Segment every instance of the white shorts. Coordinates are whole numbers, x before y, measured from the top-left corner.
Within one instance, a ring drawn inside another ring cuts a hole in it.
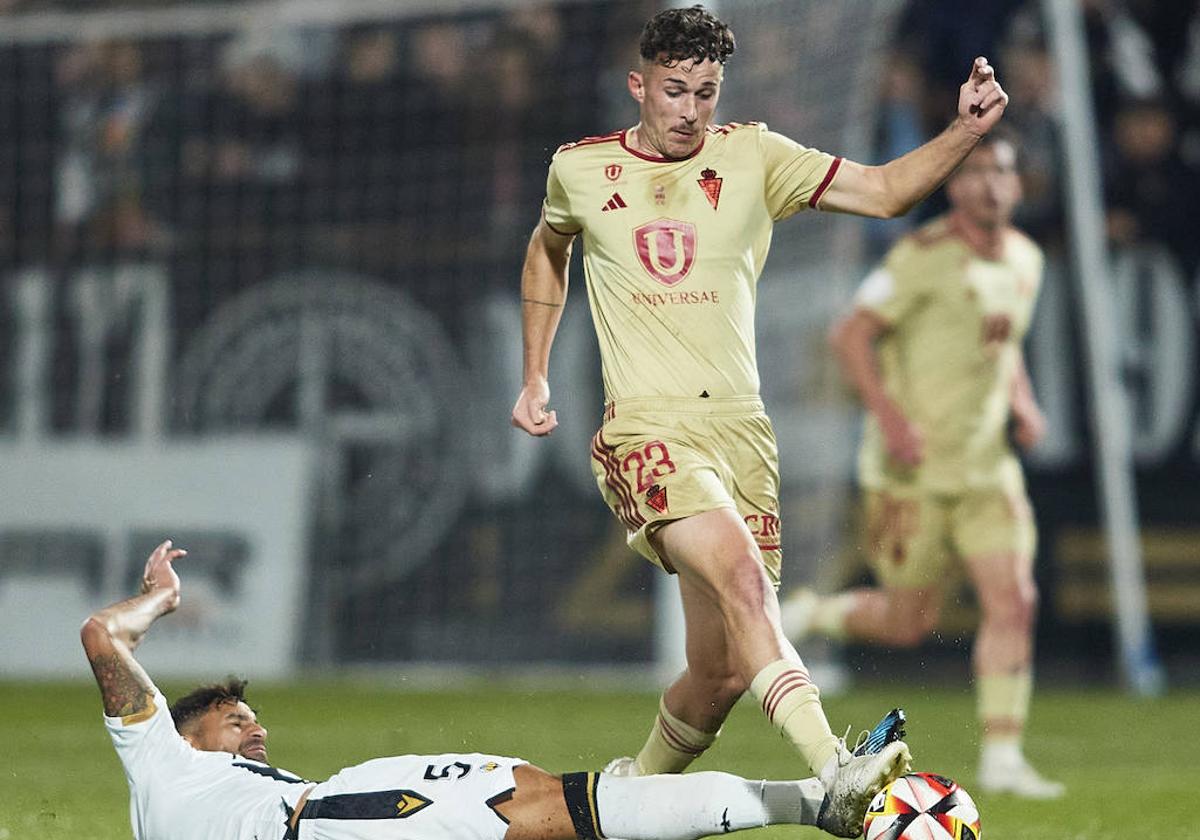
[[[513,767],[528,763],[521,759],[474,753],[380,758],[346,769],[312,789],[298,823],[298,839],[302,840],[502,840],[509,824],[494,810],[496,805],[510,799],[515,786]]]

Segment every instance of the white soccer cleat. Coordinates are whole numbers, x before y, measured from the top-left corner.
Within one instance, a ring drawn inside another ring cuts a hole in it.
[[[816,611],[821,597],[812,590],[805,588],[792,593],[780,603],[781,619],[781,627],[787,639],[794,643],[801,641],[813,633]]]
[[[603,772],[610,775],[622,777],[635,777],[641,775],[636,764],[636,760],[632,757],[625,756],[612,759],[605,767]]]
[[[1065,795],[1066,788],[1063,783],[1044,778],[1033,768],[1023,756],[1018,756],[1017,760],[1004,762],[997,761],[981,762],[978,774],[978,789],[982,792],[990,794],[1011,794],[1023,798],[1043,800],[1058,799]]]
[[[831,834],[841,837],[858,837],[862,832],[866,809],[876,794],[889,783],[908,772],[911,767],[911,755],[904,741],[894,741],[875,753],[856,756],[841,742],[836,753],[820,771],[819,778],[826,790],[826,796],[817,818],[818,827]]]

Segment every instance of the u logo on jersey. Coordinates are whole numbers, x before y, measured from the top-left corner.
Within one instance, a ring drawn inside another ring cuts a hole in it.
[[[662,218],[638,227],[633,233],[635,249],[642,266],[653,279],[668,287],[678,284],[690,273],[694,263],[696,247],[696,230],[693,224],[672,219]]]

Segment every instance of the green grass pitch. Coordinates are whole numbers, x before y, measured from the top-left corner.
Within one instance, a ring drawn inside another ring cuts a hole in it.
[[[318,681],[283,685],[250,685],[251,698],[268,730],[271,762],[312,778],[322,778],[342,767],[380,755],[456,751],[479,751],[520,756],[555,772],[598,768],[612,756],[637,750],[658,702],[655,694],[584,691],[535,691],[483,681],[445,692],[400,691],[375,684]],[[1198,836],[1193,795],[1200,772],[1196,737],[1200,692],[1177,692],[1155,700],[1134,700],[1112,691],[1045,691],[1036,696],[1027,752],[1045,772],[1068,783],[1068,798],[1050,804],[978,795],[986,840],[1164,840]],[[113,840],[130,837],[125,781],[101,723],[98,692],[91,684],[0,684],[0,840]],[[971,791],[976,748],[971,696],[965,688],[927,689],[889,683],[825,700],[833,728],[866,727],[891,705],[902,704],[909,712],[909,740],[917,767],[957,778]],[[799,762],[747,701],[736,707],[717,746],[695,766],[757,777],[788,777],[800,774]],[[821,837],[816,830],[775,827],[750,834],[759,838]],[[182,687],[168,684],[167,695],[173,698]]]

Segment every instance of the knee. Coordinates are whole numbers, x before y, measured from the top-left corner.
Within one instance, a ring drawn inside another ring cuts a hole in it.
[[[906,609],[892,609],[889,619],[889,634],[893,645],[900,648],[915,648],[932,634],[937,627],[940,617],[940,606],[934,603],[910,607]]]
[[[1004,589],[1001,597],[994,599],[991,618],[996,623],[1011,629],[1024,631],[1032,628],[1036,618],[1038,599],[1038,589],[1032,581],[1022,583],[1016,583]]]
[[[718,592],[721,611],[727,619],[739,624],[766,616],[769,606],[777,606],[773,588],[761,564],[756,556],[747,553],[738,557],[732,562]]]
[[[921,644],[932,632],[932,628],[922,621],[918,619],[914,620],[899,621],[894,624],[891,631],[890,638],[892,645],[898,648],[914,648]]]

